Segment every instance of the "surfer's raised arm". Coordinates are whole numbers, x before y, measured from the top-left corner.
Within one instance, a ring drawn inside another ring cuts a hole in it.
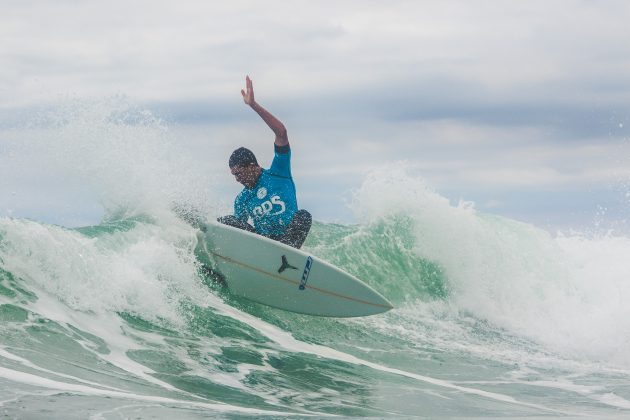
[[[255,101],[253,86],[251,79],[247,75],[246,80],[246,90],[241,90],[244,102],[257,112],[260,116],[276,135],[274,144],[280,147],[289,146],[287,131],[283,123],[275,117]]]

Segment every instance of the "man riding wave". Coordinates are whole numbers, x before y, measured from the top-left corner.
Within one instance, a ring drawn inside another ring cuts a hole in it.
[[[245,186],[235,199],[234,206],[234,214],[218,218],[219,222],[265,236],[299,249],[304,242],[312,224],[312,216],[305,210],[298,210],[295,185],[291,173],[291,151],[285,126],[275,117],[255,101],[252,79],[246,76],[246,90],[241,90],[244,102],[257,112],[275,134],[274,149],[274,158],[269,169],[264,169],[260,167],[254,154],[249,149],[242,147],[235,150],[229,158],[229,167],[237,182]]]

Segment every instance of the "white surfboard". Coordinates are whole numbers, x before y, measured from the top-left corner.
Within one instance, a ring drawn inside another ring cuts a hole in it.
[[[225,276],[228,289],[236,295],[270,306],[289,311],[310,315],[334,317],[354,317],[378,314],[392,309],[391,303],[377,292],[356,278],[340,269],[314,256],[276,241],[232,227],[213,222],[206,225],[198,234],[197,252],[201,252],[209,257],[215,264],[215,268]]]

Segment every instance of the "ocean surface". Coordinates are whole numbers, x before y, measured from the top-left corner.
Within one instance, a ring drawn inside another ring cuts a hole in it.
[[[384,314],[354,319],[319,318],[285,312],[240,299],[205,277],[194,255],[196,231],[172,213],[172,203],[187,203],[211,219],[220,210],[202,207],[208,197],[198,197],[195,167],[173,159],[172,146],[159,122],[144,113],[111,113],[111,106],[74,106],[13,134],[30,140],[11,150],[15,154],[30,148],[54,157],[87,181],[107,210],[97,225],[70,228],[16,216],[0,217],[0,416],[11,418],[83,419],[159,418],[178,419],[215,418],[399,417],[430,418],[629,418],[630,410],[630,238],[613,234],[553,234],[529,224],[477,211],[471,203],[452,204],[418,178],[391,167],[371,172],[353,198],[359,223],[346,225],[315,221],[304,249],[354,274],[389,299],[396,308]]]

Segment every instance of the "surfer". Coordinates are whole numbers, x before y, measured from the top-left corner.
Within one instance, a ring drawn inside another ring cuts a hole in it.
[[[244,187],[234,200],[234,214],[218,218],[218,222],[259,234],[299,249],[304,242],[312,224],[312,217],[307,210],[298,210],[295,185],[292,178],[290,162],[291,152],[286,128],[283,123],[256,102],[251,78],[246,76],[246,90],[241,90],[244,102],[257,113],[275,134],[274,149],[274,158],[269,169],[262,169],[252,151],[244,147],[240,147],[233,152],[229,159],[229,167],[237,182],[241,183]]]

